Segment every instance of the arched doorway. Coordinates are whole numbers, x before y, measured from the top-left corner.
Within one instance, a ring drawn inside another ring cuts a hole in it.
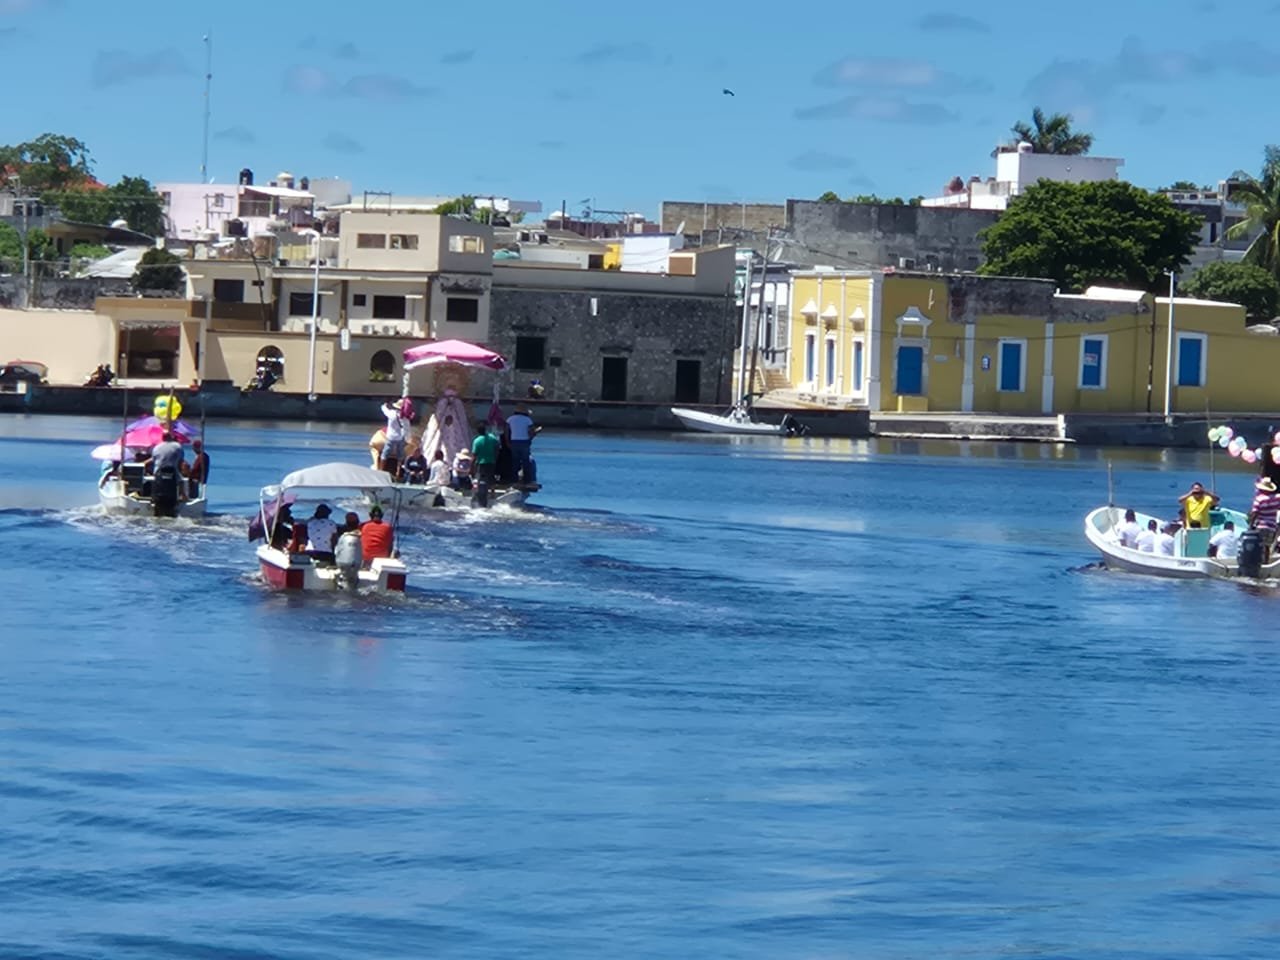
[[[395,357],[389,350],[379,350],[371,357],[369,378],[370,382],[392,382],[395,378]]]
[[[256,360],[256,367],[258,371],[265,369],[270,373],[275,381],[284,381],[285,365],[283,352],[273,345],[268,345],[259,350]]]

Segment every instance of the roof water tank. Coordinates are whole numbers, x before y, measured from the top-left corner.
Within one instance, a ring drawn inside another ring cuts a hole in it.
[[[240,171],[239,178],[239,185],[253,186],[254,180],[253,171],[249,168],[244,168]]]
[[[1026,141],[1020,141],[1017,146],[1017,152],[1021,154],[1034,152],[1034,148],[1032,144]]]

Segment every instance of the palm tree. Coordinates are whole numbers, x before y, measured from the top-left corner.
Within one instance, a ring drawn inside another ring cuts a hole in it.
[[[1016,138],[1010,146],[1016,147],[1017,143],[1024,141],[1031,144],[1034,152],[1067,155],[1086,155],[1094,142],[1091,134],[1074,132],[1071,128],[1072,116],[1065,114],[1054,114],[1047,117],[1040,108],[1035,107],[1032,116],[1033,126],[1019,120],[1011,129]]]
[[[1229,199],[1245,206],[1245,218],[1227,230],[1227,237],[1233,239],[1256,235],[1243,258],[1280,278],[1280,147],[1270,145],[1265,148],[1262,174],[1260,178],[1244,175],[1230,187]]]

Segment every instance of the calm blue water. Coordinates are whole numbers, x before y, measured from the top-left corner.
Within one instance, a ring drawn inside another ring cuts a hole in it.
[[[536,449],[546,489],[535,512],[414,520],[403,536],[413,586],[405,599],[284,598],[261,587],[242,527],[259,487],[291,469],[334,458],[364,462],[367,428],[210,424],[213,516],[202,524],[113,521],[96,515],[89,447],[112,436],[111,420],[0,418],[0,956],[56,958],[771,957],[978,958],[1273,958],[1280,954],[1279,593],[1218,583],[1175,583],[1097,571],[1080,529],[1085,509],[1106,499],[1106,452],[1019,446],[544,434]],[[1118,501],[1158,513],[1209,466],[1200,455],[1113,452]],[[1251,478],[1218,460],[1218,490],[1241,503]]]

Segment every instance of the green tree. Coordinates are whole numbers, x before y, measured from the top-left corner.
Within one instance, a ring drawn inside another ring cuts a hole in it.
[[[823,193],[817,198],[817,202],[829,203],[830,202],[840,202],[840,198],[838,194],[833,191],[828,190]]]
[[[18,229],[5,223],[0,223],[0,262],[0,271],[6,269],[16,269],[23,259],[21,234]],[[38,229],[30,229],[27,234],[28,259],[32,261],[53,259],[55,248],[53,243],[43,231]]]
[[[475,212],[475,196],[464,195],[441,204],[435,208],[434,213],[442,216],[447,215],[461,215],[472,216]]]
[[[1245,218],[1227,230],[1227,237],[1234,239],[1258,234],[1245,253],[1245,261],[1263,268],[1275,276],[1280,276],[1280,147],[1269,145],[1264,149],[1264,162],[1260,178],[1245,175],[1232,186],[1230,199],[1245,205]]]
[[[1078,291],[1092,284],[1120,284],[1150,291],[1158,290],[1164,272],[1179,269],[1192,251],[1200,226],[1199,217],[1177,210],[1167,198],[1120,181],[1076,184],[1042,180],[1015,198],[997,222],[980,233],[986,260],[979,273],[1053,279],[1064,290]]]
[[[159,248],[150,248],[143,254],[131,279],[131,284],[136,292],[157,292],[180,293],[185,287],[185,278],[180,257],[166,250]]]
[[[1019,120],[1011,129],[1015,139],[1009,145],[1015,147],[1020,141],[1031,143],[1034,152],[1067,155],[1086,155],[1092,147],[1094,137],[1090,134],[1071,130],[1071,115],[1056,113],[1048,116],[1038,107],[1034,107],[1031,125]]]
[[[47,192],[42,196],[46,203],[57,207],[66,219],[77,222],[107,225],[118,219],[124,219],[130,229],[153,236],[162,236],[165,231],[162,199],[146,178],[125,176],[113,186],[103,189],[83,189]]]
[[[33,194],[79,187],[91,179],[91,161],[87,146],[77,138],[46,133],[33,140],[13,145],[0,146],[0,185],[8,185],[15,177],[20,178],[22,189]]]
[[[1270,272],[1253,264],[1218,261],[1207,264],[1179,286],[1180,291],[1194,297],[1242,304],[1250,321],[1265,322],[1276,316],[1280,295],[1280,284]]]
[[[1170,186],[1161,189],[1166,191],[1189,192],[1202,190],[1202,188],[1191,181],[1179,180],[1174,182]]]

